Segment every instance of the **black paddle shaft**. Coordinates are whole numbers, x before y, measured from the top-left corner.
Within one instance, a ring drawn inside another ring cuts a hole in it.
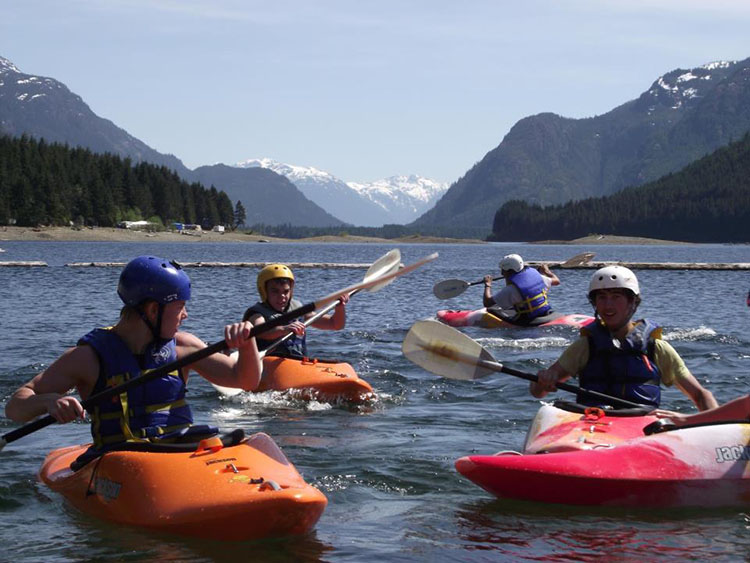
[[[639,404],[616,397],[590,390],[566,383],[565,382],[556,383],[556,388],[578,394],[579,393],[595,399],[603,401],[614,406],[618,406],[626,408],[643,408],[644,404]],[[502,365],[501,371],[514,376],[534,382],[538,382],[538,376],[522,372]]]

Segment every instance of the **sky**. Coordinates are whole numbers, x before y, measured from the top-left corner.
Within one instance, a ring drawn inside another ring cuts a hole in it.
[[[175,154],[188,168],[263,157],[324,170],[345,181],[368,182],[395,175],[416,174],[451,184],[500,143],[518,119],[546,111],[577,119],[602,114],[644,93],[658,77],[676,68],[689,69],[717,60],[740,60],[750,57],[750,2],[746,0],[470,0],[463,2],[436,0],[65,0],[4,0],[0,5],[0,53],[25,73],[55,78],[81,97],[96,114],[115,123],[159,152]]]

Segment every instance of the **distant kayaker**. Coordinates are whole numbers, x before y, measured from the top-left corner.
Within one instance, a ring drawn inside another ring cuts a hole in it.
[[[650,320],[631,320],[641,301],[638,279],[631,270],[622,266],[607,266],[596,271],[590,281],[588,298],[595,309],[595,322],[581,330],[581,337],[568,347],[550,368],[538,372],[538,382],[532,382],[530,388],[532,395],[539,398],[556,389],[556,384],[578,375],[580,387],[625,399],[636,403],[658,407],[661,399],[660,384],[677,386],[701,411],[716,407],[717,403],[712,393],[703,387],[690,372],[681,358],[671,345],[661,339],[661,329]],[[579,404],[601,407],[601,403],[580,394],[577,398]]]
[[[18,422],[26,422],[47,412],[61,424],[83,418],[84,410],[79,399],[66,393],[75,388],[82,400],[139,375],[142,371],[166,365],[206,347],[202,340],[190,333],[179,331],[180,324],[188,317],[186,304],[192,294],[190,280],[178,264],[152,256],[140,256],[130,261],[121,272],[117,292],[124,304],[115,327],[98,328],[88,333],[43,371],[17,390],[5,406],[6,417]],[[104,401],[89,411],[95,449],[127,441],[162,440],[214,433],[210,426],[193,426],[192,413],[185,399],[189,371],[193,370],[215,384],[254,390],[260,381],[261,365],[255,340],[248,337],[253,327],[249,322],[226,325],[223,335],[229,347],[239,349],[238,360],[223,354],[213,354],[184,368],[131,388],[115,399]]]
[[[549,314],[552,310],[547,298],[548,288],[561,284],[560,280],[549,268],[546,264],[541,264],[535,269],[525,265],[522,257],[517,254],[510,254],[503,257],[499,264],[501,272],[507,285],[493,295],[492,290],[492,275],[484,276],[484,286],[483,305],[488,308],[496,306],[495,310],[501,318],[516,324],[525,324],[536,318]]]
[[[270,264],[261,269],[256,280],[256,286],[261,300],[246,310],[243,319],[256,326],[302,306],[301,302],[293,298],[295,281],[293,271],[285,264]],[[286,325],[282,325],[263,333],[263,337],[257,337],[259,351],[265,350],[272,342],[292,332],[292,336],[270,351],[268,355],[291,357],[307,357],[305,318],[301,318]],[[344,328],[346,319],[345,306],[349,299],[347,294],[340,298],[332,314],[321,318],[310,325],[316,328],[327,330],[340,330]],[[306,318],[312,317],[314,313],[309,313]]]

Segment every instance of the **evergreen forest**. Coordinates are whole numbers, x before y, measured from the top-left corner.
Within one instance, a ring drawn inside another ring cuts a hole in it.
[[[167,167],[143,163],[133,164],[131,160],[110,154],[96,154],[87,149],[71,148],[67,145],[52,144],[26,136],[18,138],[3,136],[0,140],[0,225],[37,226],[66,226],[70,225],[112,227],[125,220],[146,220],[167,226],[174,222],[198,224],[207,229],[220,224],[231,226],[235,225],[235,211],[228,196],[214,187],[207,189],[199,183],[187,183]]]
[[[730,144],[674,173],[642,186],[628,188],[609,196],[593,198],[544,207],[518,200],[508,201],[496,212],[493,223],[493,232],[489,240],[508,241],[570,240],[596,233],[625,236],[645,237],[693,242],[750,242],[750,133],[741,140]]]

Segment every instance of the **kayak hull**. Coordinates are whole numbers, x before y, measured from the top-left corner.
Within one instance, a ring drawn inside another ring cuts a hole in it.
[[[372,395],[373,390],[369,383],[358,377],[352,366],[348,363],[311,359],[296,359],[268,356],[263,358],[263,377],[257,389],[258,392],[273,390],[278,391],[298,390],[299,397],[309,400],[313,399],[326,402],[341,400],[356,403],[364,402]]]
[[[436,315],[437,319],[446,324],[458,328],[472,326],[491,329],[504,328],[528,328],[558,326],[568,326],[576,328],[581,328],[593,322],[594,318],[588,315],[554,313],[535,319],[533,323],[528,325],[520,325],[509,322],[485,308],[475,310],[439,310]]]
[[[523,453],[503,452],[493,455],[466,456],[456,461],[456,468],[461,474],[497,497],[560,504],[639,507],[704,507],[747,506],[750,502],[750,422],[696,426],[645,436],[642,429],[655,419],[649,416],[619,417],[605,415],[586,422],[580,413],[578,421],[562,420],[559,425],[541,423],[544,418],[549,422],[552,407],[546,406],[531,426]]]
[[[304,400],[317,400],[323,402],[344,401],[354,403],[364,403],[372,397],[374,392],[369,383],[358,377],[352,366],[348,363],[313,359],[300,359],[265,356],[263,360],[263,376],[255,392],[274,391],[294,393],[295,397]],[[220,386],[212,383],[213,387],[222,395],[230,397],[241,393],[242,389]]]
[[[42,464],[39,475],[42,481],[83,513],[119,524],[141,527],[156,531],[215,540],[246,540],[304,534],[312,530],[327,505],[327,499],[320,491],[306,483],[269,436],[260,433],[229,447],[176,452],[113,451],[105,454],[74,472],[69,465],[88,449],[88,444],[53,450]]]

